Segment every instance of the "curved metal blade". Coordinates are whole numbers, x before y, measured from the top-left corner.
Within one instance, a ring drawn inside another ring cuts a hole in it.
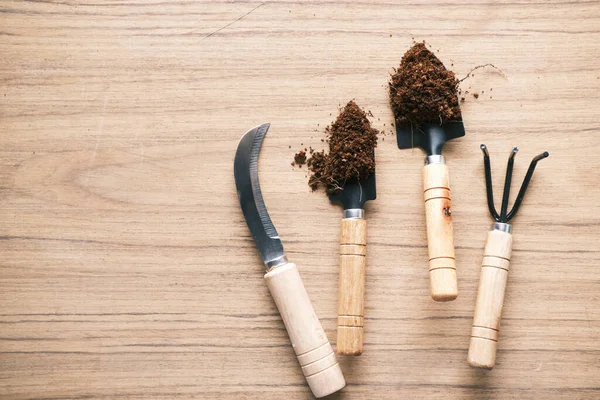
[[[266,123],[250,130],[240,140],[234,160],[234,176],[241,208],[251,233],[261,254],[264,264],[284,256],[283,246],[276,230],[269,216],[261,193],[258,176],[258,158],[262,142],[271,124]]]

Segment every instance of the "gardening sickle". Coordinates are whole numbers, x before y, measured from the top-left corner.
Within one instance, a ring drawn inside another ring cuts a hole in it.
[[[283,245],[267,211],[261,192],[258,177],[258,156],[262,143],[270,124],[264,124],[250,130],[241,138],[234,160],[234,176],[241,208],[245,219],[258,248],[267,270],[264,278],[282,318],[303,373],[312,392],[318,399],[342,389],[345,385],[345,381],[333,350],[311,304],[296,265],[288,261],[284,254]]]

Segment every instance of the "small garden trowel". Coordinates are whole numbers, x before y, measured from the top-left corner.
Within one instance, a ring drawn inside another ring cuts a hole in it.
[[[427,153],[423,172],[424,192],[429,259],[430,285],[431,297],[436,301],[450,301],[455,299],[458,294],[453,236],[451,209],[451,203],[448,168],[442,155],[442,149],[446,141],[464,136],[465,132],[463,122],[458,122],[410,124],[396,126],[397,140],[400,149],[420,147]]]
[[[375,171],[369,177],[361,180],[357,179],[346,181],[338,192],[330,195],[329,199],[333,202],[341,203],[344,209],[340,235],[340,253],[339,276],[337,334],[337,354],[360,355],[363,349],[364,299],[365,290],[367,227],[363,207],[366,201],[376,199],[376,184]]]

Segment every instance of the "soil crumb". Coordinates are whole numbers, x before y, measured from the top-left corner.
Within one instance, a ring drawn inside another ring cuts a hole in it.
[[[357,178],[365,179],[375,172],[374,150],[377,144],[377,136],[379,132],[371,126],[366,114],[354,101],[350,101],[340,112],[335,121],[325,129],[329,146],[329,152],[322,151],[313,151],[307,161],[310,174],[308,185],[315,191],[320,186],[325,187],[328,194],[332,194],[342,189],[346,181]]]
[[[461,120],[461,115],[457,90],[459,81],[453,72],[445,68],[443,64],[426,46],[426,42],[418,42],[402,56],[400,65],[392,76],[389,85],[389,92],[391,105],[397,124],[417,124],[431,122],[443,123]]]
[[[291,164],[294,165],[294,164],[301,168],[302,166],[303,165],[307,163],[306,148],[305,150],[301,150],[297,153],[296,153],[294,157],[294,162]]]

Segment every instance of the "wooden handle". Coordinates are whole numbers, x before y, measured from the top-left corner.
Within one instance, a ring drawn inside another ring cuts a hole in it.
[[[492,369],[495,364],[497,344],[504,298],[512,247],[512,234],[497,230],[493,230],[489,232],[483,258],[471,336],[468,357],[468,362],[471,366],[486,369]]]
[[[424,166],[424,193],[429,259],[430,283],[431,298],[436,301],[450,301],[456,299],[458,294],[453,236],[448,168],[445,164],[435,163]]]
[[[366,257],[366,236],[367,224],[365,219],[342,219],[340,239],[339,289],[338,296],[337,343],[336,350],[338,354],[355,355],[362,355],[363,347],[364,299],[365,287]]]
[[[303,373],[314,396],[318,398],[328,395],[342,389],[345,385],[345,380],[332,348],[311,304],[296,265],[292,263],[288,263],[274,268],[265,275],[266,283],[281,315]]]

